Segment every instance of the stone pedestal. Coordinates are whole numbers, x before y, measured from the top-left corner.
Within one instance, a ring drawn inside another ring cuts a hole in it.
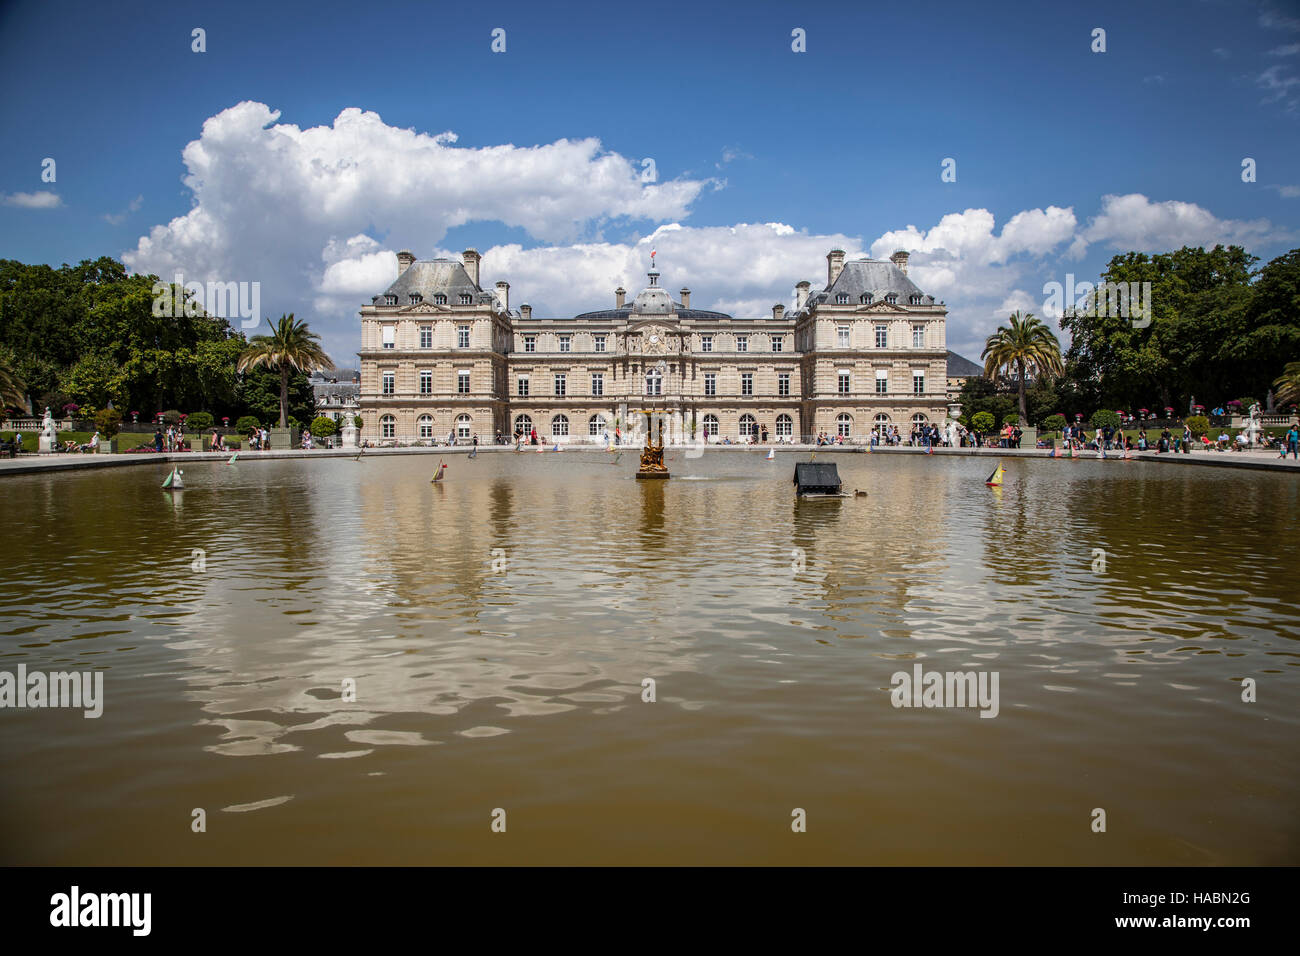
[[[1021,426],[1022,436],[1020,445],[1021,449],[1032,449],[1036,447],[1037,437],[1038,432],[1034,426]]]
[[[340,438],[341,447],[346,448],[355,448],[359,446],[359,440],[358,431],[351,416],[347,416],[343,425]]]
[[[289,450],[294,447],[293,438],[293,430],[288,428],[276,428],[269,429],[269,438],[268,442],[270,450]]]

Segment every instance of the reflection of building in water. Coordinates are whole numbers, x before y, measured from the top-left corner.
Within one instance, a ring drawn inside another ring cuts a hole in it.
[[[817,292],[809,281],[799,281],[793,310],[777,303],[770,316],[745,318],[692,307],[689,288],[672,297],[652,265],[648,286],[629,301],[623,288],[615,290],[613,307],[566,318],[535,318],[527,303],[512,310],[508,281],[486,289],[480,280],[480,254],[469,248],[460,260],[419,261],[409,252],[398,253],[399,276],[361,312],[361,403],[365,434],[378,441],[411,442],[446,438],[492,440],[495,434],[536,431],[545,442],[600,442],[617,427],[636,434],[643,426],[629,411],[650,404],[667,412],[666,439],[671,445],[701,435],[711,440],[808,439],[819,433],[862,441],[876,425],[943,421],[950,373],[945,330],[947,309],[908,278],[908,252],[898,251],[888,260],[848,260],[841,249],[828,253],[826,286]]]

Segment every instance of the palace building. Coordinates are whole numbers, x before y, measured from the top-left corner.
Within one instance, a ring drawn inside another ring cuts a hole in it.
[[[887,260],[848,260],[840,249],[828,253],[826,285],[815,293],[809,281],[798,282],[793,310],[774,304],[770,317],[744,318],[692,307],[689,288],[672,297],[652,263],[647,286],[629,301],[624,288],[615,289],[613,307],[566,318],[536,318],[526,303],[512,309],[509,283],[501,279],[488,289],[480,279],[480,254],[469,248],[460,259],[417,260],[409,251],[398,253],[400,274],[387,290],[361,309],[360,400],[364,439],[380,444],[478,438],[483,443],[536,428],[543,443],[601,442],[617,428],[635,440],[645,420],[635,411],[651,407],[665,412],[665,441],[724,440],[812,441],[820,432],[860,444],[875,427],[890,423],[906,434],[913,422],[942,423],[946,416],[949,356],[945,338],[946,308],[908,279],[908,252],[899,251]]]

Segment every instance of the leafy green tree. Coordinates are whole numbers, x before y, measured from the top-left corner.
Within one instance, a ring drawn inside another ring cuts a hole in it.
[[[1063,414],[1053,414],[1043,419],[1042,426],[1046,431],[1057,432],[1062,432],[1066,426],[1066,420]]]
[[[278,422],[280,410],[280,376],[278,371],[265,368],[251,368],[243,374],[238,396],[240,408],[268,425]],[[315,415],[314,393],[306,374],[300,371],[291,374],[289,382],[290,417],[300,421],[310,421]]]
[[[261,427],[261,424],[257,418],[248,414],[239,418],[236,423],[235,428],[237,432],[243,435],[248,436]]]
[[[1118,429],[1120,426],[1120,417],[1116,412],[1108,409],[1099,409],[1092,414],[1089,420],[1091,425],[1095,428],[1104,428],[1108,426],[1113,429]]]
[[[982,433],[986,433],[992,430],[995,424],[995,420],[992,414],[986,411],[982,411],[971,416],[971,427],[978,432]]]
[[[6,408],[23,409],[26,401],[25,386],[11,364],[12,359],[11,354],[0,355],[0,404]]]
[[[186,420],[186,428],[193,430],[206,430],[212,428],[213,424],[213,417],[210,413],[202,411],[197,411],[189,414]]]
[[[1184,422],[1196,438],[1207,433],[1210,427],[1210,423],[1208,417],[1201,415],[1189,416]]]
[[[98,408],[106,407],[110,402],[116,405],[124,404],[127,398],[127,387],[121,367],[110,357],[96,353],[88,353],[80,358],[71,368],[64,379],[64,388],[78,403],[92,405]]]
[[[119,432],[122,420],[122,413],[116,409],[107,408],[97,411],[93,416],[96,428],[104,438],[111,438]]]
[[[1294,361],[1288,363],[1284,368],[1282,374],[1277,377],[1273,383],[1277,390],[1275,397],[1278,404],[1283,407],[1295,404],[1300,404],[1300,361]]]
[[[327,416],[322,415],[313,419],[309,428],[311,434],[317,438],[325,438],[334,435],[337,431],[337,425],[333,419]]]
[[[297,320],[292,313],[283,316],[272,328],[271,335],[255,335],[239,359],[238,371],[259,367],[277,370],[280,376],[280,427],[287,427],[289,416],[289,380],[292,370],[308,374],[318,369],[333,368],[333,363],[319,343],[319,336],[311,332],[307,323]]]
[[[1060,375],[1063,370],[1062,358],[1058,341],[1053,333],[1035,316],[1017,311],[1011,315],[1007,326],[1000,326],[987,340],[981,356],[985,361],[985,376],[991,378],[1000,372],[1014,372],[1017,385],[1020,420],[1028,420],[1026,396],[1027,379],[1029,375]]]

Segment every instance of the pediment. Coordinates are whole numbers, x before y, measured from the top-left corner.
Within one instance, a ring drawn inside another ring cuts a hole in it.
[[[882,300],[865,306],[860,307],[857,312],[864,314],[887,314],[891,315],[900,314],[907,314],[907,310],[898,304],[891,304]]]
[[[426,301],[399,310],[399,314],[419,314],[423,315],[432,314],[442,314],[451,312],[450,307],[437,305]]]

